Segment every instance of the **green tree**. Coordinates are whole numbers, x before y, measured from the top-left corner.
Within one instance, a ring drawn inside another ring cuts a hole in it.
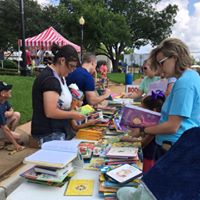
[[[0,41],[0,48],[7,49],[11,46],[17,47],[17,42],[20,37],[21,39],[21,20],[19,4],[20,0],[1,0],[0,3],[0,36],[1,34]],[[24,10],[25,26],[26,34],[25,32],[26,37],[29,37],[39,33],[46,28],[47,28],[47,26],[50,21],[46,20],[45,15],[48,10],[41,7],[37,2],[38,1],[31,0],[28,0],[24,1]]]
[[[162,40],[171,34],[171,28],[175,21],[175,17],[178,9],[176,5],[169,5],[164,9],[160,11],[156,11],[155,5],[161,0],[95,0],[61,0],[61,2],[64,6],[66,11],[63,17],[63,22],[65,25],[65,31],[75,40],[80,42],[80,32],[78,25],[78,20],[81,15],[83,15],[86,22],[84,26],[84,47],[88,50],[95,50],[99,53],[102,53],[111,59],[115,71],[117,68],[119,59],[121,54],[125,48],[138,48],[143,45],[150,43],[154,45],[158,44]]]
[[[72,1],[68,0],[61,0],[62,9],[58,9],[63,13],[59,16],[62,16],[62,23],[65,24],[65,32],[67,32],[69,38],[74,38],[71,40],[77,41],[81,45],[80,36],[80,26],[78,22],[80,16],[84,16],[85,20],[84,31],[84,48],[88,51],[96,51],[97,54],[103,54],[109,57],[112,61],[114,65],[119,65],[114,63],[117,61],[118,62],[121,53],[124,47],[128,44],[130,45],[131,39],[130,30],[126,22],[125,17],[113,12],[106,9],[102,3],[97,1],[87,0]],[[121,45],[119,48],[119,41],[121,41]],[[102,47],[101,43],[103,45],[103,49]]]
[[[111,0],[100,0],[107,8],[109,10],[115,13],[117,13],[125,17],[131,33],[131,46],[126,42],[126,47],[138,48],[144,45],[151,43],[153,46],[156,45],[171,34],[171,29],[172,25],[176,22],[175,17],[177,13],[178,7],[174,5],[169,4],[167,7],[160,11],[156,11],[156,5],[160,0],[118,0],[119,1]],[[122,45],[120,40],[118,46],[121,47],[122,51],[124,50],[124,44]]]

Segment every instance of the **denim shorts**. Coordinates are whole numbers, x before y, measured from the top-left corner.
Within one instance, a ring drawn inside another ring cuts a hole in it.
[[[61,132],[55,132],[51,134],[43,137],[39,137],[39,139],[38,137],[40,145],[46,142],[56,140],[65,140],[65,133]]]

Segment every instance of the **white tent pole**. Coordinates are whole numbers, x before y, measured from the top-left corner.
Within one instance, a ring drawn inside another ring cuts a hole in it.
[[[18,75],[20,72],[20,46],[18,42]]]

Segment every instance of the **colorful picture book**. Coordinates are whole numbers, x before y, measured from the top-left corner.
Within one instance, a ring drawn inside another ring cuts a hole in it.
[[[80,108],[80,113],[84,115],[87,115],[95,111],[93,107],[87,104],[88,105],[85,105],[81,107]]]
[[[157,112],[152,111],[144,108],[132,105],[128,105],[123,108],[122,118],[121,116],[120,126],[123,130],[127,130],[127,128],[131,128],[144,127],[152,126],[158,124],[160,119],[161,114]]]
[[[93,150],[95,146],[95,143],[93,142],[81,142],[78,147],[79,154],[80,154],[82,158],[91,158]]]
[[[64,194],[66,196],[92,196],[93,194],[94,180],[78,179],[73,179],[72,181],[71,179]]]
[[[142,175],[142,171],[139,169],[133,166],[128,164],[125,164],[119,167],[114,169],[107,172],[106,173],[107,176],[113,179],[119,183],[125,183],[131,181],[131,180],[136,178]]]
[[[116,118],[114,119],[113,120],[114,126],[116,131],[122,133],[125,131],[121,126],[120,124],[121,120],[122,119],[118,119]]]
[[[113,145],[107,153],[106,152],[106,157],[121,158],[133,158],[137,157],[138,149],[139,148],[131,147],[113,147]]]
[[[66,141],[62,141],[57,140],[53,141],[47,142],[42,145],[41,150],[39,150],[31,155],[25,158],[24,161],[26,163],[31,163],[40,166],[52,167],[59,168],[63,168],[73,160],[77,157],[78,146],[80,142],[81,141],[76,140]]]
[[[100,157],[93,157],[90,161],[90,163],[88,163],[84,164],[84,169],[91,170],[99,171],[101,167],[103,167],[105,163],[104,159]]]

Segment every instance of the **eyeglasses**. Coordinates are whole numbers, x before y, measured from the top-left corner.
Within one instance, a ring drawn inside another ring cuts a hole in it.
[[[164,62],[170,57],[166,57],[161,60],[157,62],[160,64],[158,65],[163,66]]]
[[[143,67],[143,70],[147,70],[148,68],[147,67]]]

